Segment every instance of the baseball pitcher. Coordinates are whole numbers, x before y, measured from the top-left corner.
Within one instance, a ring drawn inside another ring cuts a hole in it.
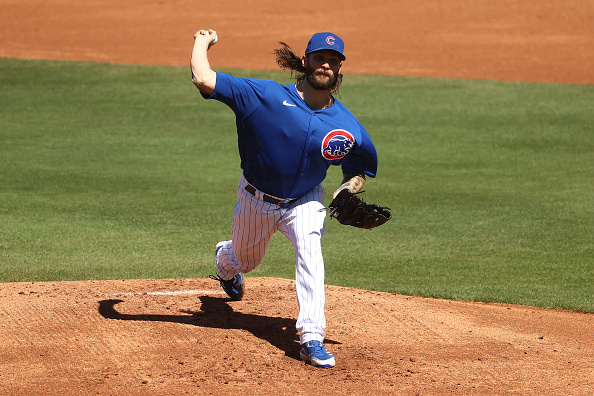
[[[340,222],[363,228],[372,228],[384,223],[390,216],[387,209],[361,201],[353,194],[360,191],[368,177],[376,177],[377,159],[375,147],[364,127],[333,94],[337,92],[342,81],[341,66],[345,60],[343,39],[330,32],[315,33],[307,44],[304,55],[299,58],[285,42],[275,52],[278,65],[295,73],[297,83],[285,85],[269,80],[240,78],[211,70],[206,52],[218,41],[217,32],[210,30],[200,30],[195,34],[191,62],[192,80],[204,98],[221,101],[235,112],[241,169],[232,223],[232,238],[216,245],[216,277],[232,300],[240,300],[244,294],[245,281],[243,275],[257,267],[263,259],[272,235],[279,231],[294,244],[296,271],[296,291],[299,310],[296,326],[300,336],[300,357],[317,367],[333,367],[336,359],[323,345],[326,328],[324,266],[321,246],[327,211]],[[327,210],[324,204],[325,192],[321,184],[331,165],[341,166],[344,179]]]

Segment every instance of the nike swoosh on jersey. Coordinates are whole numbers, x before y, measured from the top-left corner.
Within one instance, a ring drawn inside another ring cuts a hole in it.
[[[287,102],[287,100],[284,100],[283,103],[284,106],[295,107],[296,107],[296,105],[291,103]]]

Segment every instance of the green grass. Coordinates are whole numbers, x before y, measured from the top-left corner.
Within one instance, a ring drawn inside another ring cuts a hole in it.
[[[324,246],[328,284],[439,298],[521,304],[594,312],[594,133],[594,86],[346,75],[340,98],[368,129],[377,147],[380,160],[378,178],[367,182],[363,199],[392,207],[393,220],[376,230],[359,230],[329,221]],[[0,59],[0,282],[97,279],[205,277],[213,271],[213,247],[219,239],[228,238],[239,170],[233,114],[224,104],[202,100],[190,81],[188,68],[133,66]],[[276,234],[264,263],[247,276],[294,277],[293,249],[286,239]],[[272,78],[285,83],[289,81],[286,73],[233,71],[236,75]],[[331,193],[341,179],[340,169],[332,168],[324,187]]]

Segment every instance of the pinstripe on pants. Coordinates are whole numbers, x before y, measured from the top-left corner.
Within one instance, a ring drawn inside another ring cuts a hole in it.
[[[234,209],[232,228],[232,240],[224,243],[217,255],[217,272],[222,279],[230,279],[238,273],[247,273],[257,267],[263,259],[272,235],[279,231],[292,242],[295,252],[296,273],[295,271],[297,299],[300,310],[296,326],[301,335],[301,343],[313,340],[323,342],[326,325],[324,309],[325,302],[324,265],[321,248],[321,242],[325,229],[326,212],[319,210],[324,208],[325,191],[320,184],[286,209],[280,208],[276,205],[265,202],[245,191],[247,181],[242,174],[239,182],[237,202]],[[260,197],[261,192],[257,191],[256,195]]]

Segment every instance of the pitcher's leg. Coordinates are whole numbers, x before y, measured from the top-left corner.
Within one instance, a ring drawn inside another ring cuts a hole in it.
[[[249,272],[260,264],[264,257],[271,237],[277,230],[277,223],[281,216],[280,211],[274,206],[257,199],[245,191],[245,180],[242,176],[238,189],[238,199],[234,209],[232,228],[232,240],[222,243],[217,254],[217,273],[223,279],[232,279],[236,274]]]
[[[227,280],[233,278],[236,274],[241,272],[240,267],[241,267],[237,261],[233,252],[232,241],[228,240],[219,242],[216,247],[216,261],[217,273],[221,279]]]
[[[298,242],[299,250],[296,249],[296,284],[298,305],[300,309],[296,325],[297,331],[300,331],[300,344],[309,341],[316,341],[323,342],[325,334],[326,324],[326,319],[324,310],[325,304],[325,275],[324,264],[321,252],[321,247],[320,238],[316,238],[315,234],[310,234]]]
[[[320,186],[310,192],[287,213],[288,220],[280,230],[291,240],[295,249],[296,271],[296,288],[298,304],[300,309],[296,327],[300,333],[301,343],[309,341],[318,341],[323,342],[325,333],[326,321],[324,310],[325,300],[325,278],[324,261],[322,255],[321,240],[325,230],[326,211],[319,211],[324,208],[324,189]]]

